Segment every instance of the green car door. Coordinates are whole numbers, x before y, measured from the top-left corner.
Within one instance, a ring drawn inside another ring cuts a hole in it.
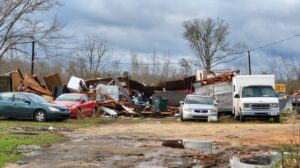
[[[11,113],[12,111],[11,110],[13,106],[13,93],[1,93],[0,96],[0,116],[3,117],[11,117],[12,113]]]
[[[29,98],[21,93],[15,93],[14,96],[13,100],[12,117],[15,118],[25,118],[32,119],[33,117],[34,112],[36,108],[35,107],[33,103],[31,102]]]

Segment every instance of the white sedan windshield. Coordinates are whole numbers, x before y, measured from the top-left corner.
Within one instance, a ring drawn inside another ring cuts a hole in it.
[[[194,96],[190,96],[186,98],[185,104],[205,104],[212,105],[213,103],[211,99],[207,97]]]

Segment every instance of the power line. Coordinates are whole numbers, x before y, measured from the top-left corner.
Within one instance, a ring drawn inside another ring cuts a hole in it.
[[[259,50],[265,48],[282,43],[289,40],[300,36],[300,33],[289,37],[276,41],[271,42],[266,44],[249,49],[241,51],[230,53],[228,53],[222,56],[219,57],[223,58],[222,57],[238,55],[238,56],[235,57],[224,62],[229,62],[239,58],[241,57],[241,54],[247,53],[253,51]],[[86,48],[72,47],[66,47],[52,46],[47,48],[54,49],[71,50],[86,50]],[[140,65],[164,65],[164,63],[137,63]],[[111,61],[113,62],[108,62],[106,63],[119,64],[127,64],[129,65],[133,63],[125,62],[117,62]],[[167,64],[181,64],[178,62],[170,62]],[[69,57],[77,59],[79,57],[70,56]],[[46,59],[44,58],[39,58],[42,59]],[[97,47],[94,49],[98,49]],[[37,59],[39,59],[38,57]]]

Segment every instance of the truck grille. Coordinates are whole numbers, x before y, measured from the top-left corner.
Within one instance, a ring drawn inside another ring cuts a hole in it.
[[[251,109],[270,109],[270,104],[252,104],[250,105]]]

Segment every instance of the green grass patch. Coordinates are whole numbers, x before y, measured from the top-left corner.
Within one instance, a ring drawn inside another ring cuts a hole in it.
[[[17,159],[21,157],[21,155],[12,151],[19,145],[28,145],[32,144],[43,145],[55,142],[63,139],[63,137],[57,134],[47,133],[33,135],[12,134],[7,131],[0,131],[0,167],[1,167],[6,163]]]
[[[64,121],[58,122],[51,121],[47,122],[40,122],[24,120],[0,120],[0,167],[4,166],[8,162],[16,160],[22,157],[20,154],[14,152],[15,148],[20,145],[29,145],[33,144],[42,146],[48,144],[60,141],[65,139],[63,136],[56,133],[52,133],[47,131],[40,131],[39,128],[48,128],[48,127],[73,129],[87,127],[95,125],[99,123],[99,118],[86,118],[78,120],[74,119],[69,119]],[[26,130],[23,130],[22,128],[26,127]],[[20,129],[16,129],[17,127],[21,127]]]
[[[91,126],[96,124],[99,123],[99,118],[86,118],[78,120],[76,119],[70,119],[63,121],[55,122],[57,121],[39,122],[28,120],[0,120],[0,128],[19,127],[17,126],[30,127],[48,127],[52,126],[53,127],[72,128],[79,128]]]

